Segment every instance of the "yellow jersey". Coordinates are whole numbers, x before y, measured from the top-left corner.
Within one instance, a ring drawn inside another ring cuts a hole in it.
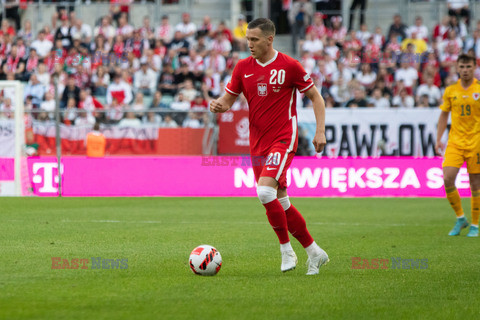
[[[456,146],[457,148],[471,150],[479,145],[480,137],[480,80],[474,79],[472,84],[466,89],[463,89],[460,78],[456,84],[451,85],[446,88],[443,97],[443,103],[440,107],[441,111],[451,112],[451,126],[449,134],[448,143]]]

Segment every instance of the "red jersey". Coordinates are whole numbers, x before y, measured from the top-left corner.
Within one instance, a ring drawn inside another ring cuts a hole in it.
[[[239,61],[234,68],[232,77],[225,90],[229,93],[236,96],[243,92],[247,100],[249,108],[250,150],[252,155],[265,155],[274,143],[285,143],[291,151],[295,152],[297,148],[297,133],[296,91],[305,92],[314,85],[310,77],[298,61],[280,52],[276,52],[274,57],[264,64],[251,57]]]

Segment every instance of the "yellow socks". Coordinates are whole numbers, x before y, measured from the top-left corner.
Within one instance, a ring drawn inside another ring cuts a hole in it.
[[[479,225],[480,207],[480,190],[476,190],[478,191],[472,191],[471,202],[471,209],[472,221],[472,225],[478,226]]]
[[[464,212],[462,207],[461,200],[459,193],[456,187],[452,187],[445,188],[447,198],[457,217],[458,218],[464,216]],[[473,207],[473,201],[474,197],[472,195],[472,209]],[[477,216],[477,224],[478,222],[478,215]],[[477,214],[478,214],[478,210],[477,209]],[[477,200],[478,202],[478,198],[477,196]],[[477,207],[478,209],[478,204]]]

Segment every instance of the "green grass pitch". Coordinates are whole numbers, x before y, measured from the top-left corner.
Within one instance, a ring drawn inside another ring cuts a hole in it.
[[[466,229],[459,238],[446,236],[456,220],[445,199],[320,199],[304,198],[291,200],[305,217],[312,235],[330,256],[330,263],[321,269],[318,276],[306,276],[306,253],[293,237],[292,242],[300,262],[294,271],[281,274],[279,245],[257,198],[0,198],[0,319],[301,319],[412,319],[477,319],[480,278],[480,239],[465,237]],[[187,264],[190,251],[199,244],[211,244],[219,250],[224,261],[219,275],[212,277],[195,276]],[[88,259],[99,257],[106,259],[128,259],[128,269],[91,269],[91,261],[86,269],[52,269],[52,257]],[[428,259],[428,267],[423,269],[393,269],[391,260],[387,269],[352,269],[352,256],[367,259]],[[469,219],[470,201],[464,198],[464,207]]]

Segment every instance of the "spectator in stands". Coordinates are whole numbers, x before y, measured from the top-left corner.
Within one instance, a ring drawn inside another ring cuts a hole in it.
[[[170,24],[168,15],[163,15],[161,19],[161,21],[160,25],[156,28],[155,33],[155,38],[162,41],[165,45],[171,42],[173,38],[174,33],[174,29]]]
[[[403,24],[401,15],[397,14],[395,14],[393,18],[393,22],[390,27],[388,32],[387,37],[389,40],[391,38],[392,34],[397,34],[400,38],[400,42],[407,37],[407,25]]]
[[[197,28],[196,36],[202,36],[213,37],[214,32],[214,28],[212,22],[211,24],[211,20],[210,16],[206,15],[203,18],[202,24]]]
[[[153,40],[155,39],[155,34],[153,29],[151,25],[149,16],[144,16],[142,26],[138,29],[139,35],[140,33],[141,38],[148,42],[153,44]]]
[[[348,89],[348,86],[347,81],[344,80],[343,76],[339,76],[334,82],[334,84],[329,88],[329,92],[331,96],[334,100],[334,104],[333,107],[341,107],[343,106],[352,98]]]
[[[357,37],[361,42],[363,47],[364,46],[366,45],[368,40],[371,36],[372,34],[368,31],[368,27],[366,23],[360,25],[360,29],[361,30],[357,31]]]
[[[110,77],[109,73],[107,73],[104,66],[103,65],[99,65],[94,73],[91,78],[91,81],[93,88],[94,95],[99,96],[105,96],[107,91],[107,88],[110,83]]]
[[[197,31],[197,27],[196,26],[191,20],[190,14],[186,12],[185,11],[182,15],[182,21],[176,25],[175,30],[176,32],[180,32],[180,39],[184,39],[188,42],[188,46],[194,43],[195,37]]]
[[[426,108],[430,107],[429,102],[429,98],[427,94],[422,94],[418,99],[418,101],[415,106],[417,108]]]
[[[120,21],[122,17],[124,17],[128,20],[130,10],[130,6],[133,2],[135,0],[110,0],[110,14],[113,20],[117,21],[118,25],[120,25]]]
[[[167,109],[170,107],[162,101],[163,96],[162,95],[161,91],[156,91],[153,97],[151,105],[150,104],[149,108],[156,108]]]
[[[177,30],[175,32],[173,40],[169,43],[168,48],[169,51],[173,51],[173,53],[177,56],[183,56],[188,55],[189,46],[190,46],[189,42],[185,39],[181,31]]]
[[[106,100],[108,105],[112,105],[114,103],[113,98],[115,98],[117,104],[120,106],[128,105],[132,100],[132,89],[130,85],[122,79],[122,75],[117,73],[114,76],[113,82],[107,87],[107,91]]]
[[[423,23],[423,19],[420,15],[415,18],[415,24],[409,27],[407,32],[407,36],[413,39],[422,39],[426,42],[428,42],[428,37],[429,39],[428,33],[428,29]],[[416,36],[415,38],[413,35],[414,33]]]
[[[6,21],[7,19],[11,19],[15,22],[15,26],[16,30],[20,30],[21,26],[21,18],[19,14],[19,1],[17,0],[5,0],[1,2],[3,2],[3,6],[5,14],[5,16],[4,17],[2,13],[0,16],[0,21]]]
[[[382,95],[382,93],[381,89],[377,88],[375,88],[372,93],[371,97],[368,100],[368,105],[369,107],[373,107],[377,109],[388,109],[390,108],[390,104],[389,100]]]
[[[226,60],[224,56],[219,52],[216,50],[212,50],[210,54],[206,57],[204,61],[205,67],[206,69],[210,69],[215,73],[221,74],[225,71],[226,67]]]
[[[428,104],[433,107],[440,105],[441,100],[442,96],[440,89],[436,86],[435,87],[433,77],[429,76],[427,76],[425,80],[425,83],[418,86],[416,93],[417,102],[420,102],[420,98],[424,95],[427,95],[428,99]]]
[[[120,35],[125,38],[129,38],[133,35],[134,29],[128,22],[127,14],[123,13],[119,16],[118,22],[118,26],[116,30],[116,35]]]
[[[135,116],[141,120],[144,115],[144,109],[146,108],[144,100],[144,96],[142,92],[137,92],[135,96],[134,100],[130,108],[131,111],[135,112]]]
[[[341,16],[333,16],[331,19],[332,24],[332,28],[331,29],[327,31],[327,36],[328,36],[334,39],[337,45],[341,48],[342,48],[347,34],[347,30],[342,24],[343,20]]]
[[[155,90],[158,78],[156,72],[149,68],[148,64],[142,61],[140,69],[134,75],[134,88],[135,92],[140,92],[147,96],[151,96]]]
[[[346,107],[349,108],[360,108],[367,107],[367,102],[365,98],[365,92],[364,88],[360,87],[355,88],[353,92],[354,92],[353,98],[347,102]]]
[[[49,86],[51,77],[49,72],[47,71],[46,66],[43,62],[39,63],[38,62],[38,67],[35,69],[34,67],[31,71],[31,72],[35,72],[35,76],[36,74],[38,81],[46,88],[50,87]],[[29,68],[28,66],[29,64],[27,59],[27,72]]]
[[[74,75],[70,75],[68,78],[66,87],[63,91],[62,97],[60,101],[60,108],[63,109],[66,107],[69,99],[74,99],[75,105],[76,106],[77,105],[79,100],[80,100],[80,89],[76,84],[76,80]]]
[[[179,94],[182,94],[185,100],[186,101],[190,103],[191,102],[192,102],[199,93],[195,88],[191,79],[186,79],[182,85],[182,88],[180,89]]]
[[[465,24],[455,16],[451,16],[450,18],[450,22],[449,31],[454,30],[456,34],[456,36],[460,38],[463,41],[466,37],[468,32]],[[448,38],[448,34],[447,32],[447,36]]]
[[[17,46],[16,45],[12,45],[9,53],[6,58],[3,62],[2,66],[2,70],[5,75],[9,73],[13,73],[15,75],[15,79],[18,80],[22,80],[23,78],[23,74],[25,70],[25,62],[18,54]]]
[[[362,63],[360,69],[356,74],[355,77],[358,82],[369,92],[373,89],[377,76],[375,72],[371,69],[371,65],[368,63]]]
[[[215,35],[214,39],[212,42],[212,50],[219,52],[222,55],[226,58],[230,55],[232,50],[232,46],[230,42],[226,37],[225,33],[219,32],[218,31]]]
[[[367,0],[352,0],[352,5],[351,3],[350,9],[349,30],[355,29],[354,26],[354,17],[356,8],[360,7],[360,25],[364,24],[365,20],[365,13],[367,5]]]
[[[62,15],[61,18],[61,26],[56,30],[54,38],[56,40],[54,41],[61,40],[62,46],[68,50],[73,43],[72,33],[72,29],[67,15]]]
[[[77,113],[77,117],[74,120],[75,127],[76,126],[81,126],[94,125],[96,121],[94,117],[90,114],[87,112],[83,110],[79,110]]]
[[[439,23],[435,25],[432,36],[432,40],[434,43],[443,41],[447,37],[447,33],[450,27],[450,20],[449,16],[444,16]]]
[[[93,36],[96,38],[100,36],[101,36],[105,39],[111,44],[113,43],[113,39],[116,35],[116,31],[114,27],[112,26],[110,20],[111,22],[110,17],[106,16],[105,16],[101,18],[101,23],[100,25],[95,27],[93,32]]]
[[[306,27],[310,25],[314,12],[313,4],[306,0],[296,0],[291,6],[288,12],[288,18],[291,29],[292,37],[292,48],[295,55],[297,52],[297,44],[300,38],[302,41],[305,37]]]
[[[76,102],[75,98],[68,98],[67,102],[66,107],[63,114],[63,123],[67,125],[69,125],[73,124],[78,115],[77,105]]]
[[[480,29],[477,29],[472,32],[472,35],[467,38],[465,42],[464,52],[468,52],[469,50],[473,50],[473,55],[478,59],[480,59]]]
[[[96,98],[92,96],[90,90],[88,89],[81,89],[79,96],[79,99],[78,108],[88,113],[88,116],[91,118],[103,119],[104,118],[104,114],[98,111],[105,109],[104,108],[104,107]]]
[[[247,51],[247,47],[246,32],[248,24],[245,17],[246,16],[240,15],[237,24],[233,30],[233,43],[234,43],[233,47],[235,51],[243,51],[243,52]]]
[[[27,46],[30,46],[34,40],[35,36],[33,32],[32,27],[31,21],[27,19],[27,20],[24,21],[24,27],[18,31],[17,36],[22,38]]]
[[[412,45],[412,50],[414,54],[418,57],[420,57],[420,55],[428,50],[428,46],[425,40],[424,39],[419,37],[415,31],[411,32],[411,37],[407,37],[402,41],[401,46],[402,51],[407,51],[407,49],[408,45]]]
[[[410,66],[408,62],[403,62],[403,60],[400,64],[401,68],[397,69],[395,73],[395,80],[396,82],[403,81],[404,84],[408,94],[411,94],[413,91],[413,87],[415,86],[418,79],[418,73],[416,69]]]
[[[168,113],[164,115],[164,118],[160,126],[163,128],[177,128],[178,126],[178,125],[172,117],[172,115]]]
[[[400,90],[398,95],[393,97],[392,102],[392,107],[403,108],[413,108],[414,106],[414,98],[408,93],[407,89],[404,88]]]
[[[158,82],[157,87],[160,92],[164,95],[167,95],[172,97],[176,94],[177,90],[177,85],[175,79],[175,75],[172,67],[171,64],[166,64],[163,69]]]
[[[75,18],[75,23],[72,27],[71,30],[72,38],[77,38],[81,40],[82,45],[88,46],[90,44],[92,37],[92,29],[89,24],[84,23],[81,19],[77,18],[76,20]]]
[[[468,26],[469,24],[470,17],[469,0],[447,0],[448,13],[450,16],[454,16],[458,18],[462,17],[464,20],[466,25]]]
[[[162,117],[158,114],[153,111],[148,111],[144,117],[143,116],[142,121],[143,125],[158,127],[160,127],[162,122]]]
[[[123,105],[119,104],[119,103],[116,97],[112,97],[112,101],[111,104],[107,105],[106,111],[105,115],[106,123],[112,124],[116,124],[117,123],[122,119],[124,114],[124,110]]]
[[[325,25],[324,18],[324,14],[321,12],[316,12],[314,15],[313,19],[313,23],[308,26],[306,30],[306,34],[314,34],[314,38],[318,38],[319,39],[323,42],[325,43],[327,35],[328,35],[328,31]]]
[[[125,112],[125,116],[119,121],[118,126],[121,127],[128,127],[137,128],[142,126],[142,122],[141,121],[137,116],[135,112],[131,109],[130,109]]]
[[[55,101],[54,96],[51,92],[47,91],[45,94],[44,99],[40,104],[40,109],[48,113],[48,117],[51,119],[53,119],[56,106],[56,102]]]

